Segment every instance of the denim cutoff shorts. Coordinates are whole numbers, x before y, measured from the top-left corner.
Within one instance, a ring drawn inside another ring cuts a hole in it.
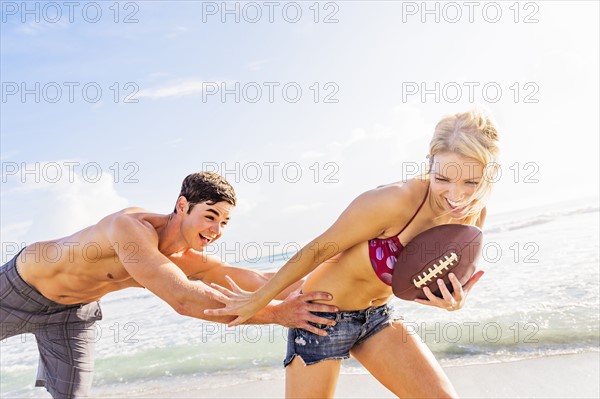
[[[300,328],[289,329],[288,336],[287,353],[284,362],[284,368],[291,363],[295,356],[300,356],[306,365],[314,364],[324,360],[333,359],[348,359],[350,355],[350,350],[355,346],[360,344],[392,323],[390,316],[391,308],[387,304],[356,311],[326,312],[312,312],[313,314],[336,321],[336,326],[329,326],[311,323],[327,332],[328,336],[320,336]]]

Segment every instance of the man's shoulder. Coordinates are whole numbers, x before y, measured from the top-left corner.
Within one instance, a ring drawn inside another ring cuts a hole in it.
[[[142,216],[146,214],[153,214],[147,210],[143,208],[137,207],[128,207],[123,209],[106,216],[109,217],[117,217],[125,215],[136,216]]]
[[[138,207],[128,207],[108,215],[103,218],[99,221],[99,224],[108,222],[109,223],[113,222],[117,220],[137,220],[142,222],[149,218],[153,216],[162,216],[157,214],[152,213],[145,209]]]
[[[149,212],[145,209],[137,207],[129,207],[108,215],[99,221],[97,225],[98,228],[107,232],[113,232],[118,231],[119,235],[124,234],[134,234],[139,233],[142,231],[152,231],[156,232],[156,228],[160,224],[160,220],[164,219],[165,215],[162,215]]]

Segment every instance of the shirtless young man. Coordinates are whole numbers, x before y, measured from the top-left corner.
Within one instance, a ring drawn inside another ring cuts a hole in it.
[[[203,310],[223,306],[212,298],[221,295],[206,284],[226,284],[226,274],[246,289],[254,291],[266,283],[272,275],[226,265],[218,258],[204,254],[205,247],[220,237],[236,202],[235,192],[229,183],[218,174],[205,172],[189,175],[185,178],[173,213],[167,215],[150,213],[140,208],[128,208],[105,217],[96,224],[63,238],[30,244],[0,269],[0,339],[24,333],[35,333],[40,356],[36,386],[45,386],[54,398],[85,397],[91,388],[94,364],[94,323],[102,318],[98,300],[108,293],[130,287],[145,287],[166,302],[182,315],[220,322],[231,322],[232,316],[205,316]],[[298,294],[299,283],[284,292],[277,299],[288,298],[280,303],[272,303],[248,322],[256,324],[276,323],[289,327],[305,328],[320,335],[327,334],[307,322],[331,325],[331,321],[311,314],[316,311],[335,311],[334,307],[310,301],[332,299],[328,293]]]

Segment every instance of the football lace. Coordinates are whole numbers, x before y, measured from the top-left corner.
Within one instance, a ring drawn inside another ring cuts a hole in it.
[[[423,275],[418,277],[418,279],[413,279],[413,283],[416,288],[421,288],[429,283],[434,278],[439,274],[453,266],[455,261],[458,260],[457,254],[451,251],[450,256],[445,256],[445,259],[440,259],[438,265],[433,266],[429,268],[427,272],[423,272]]]

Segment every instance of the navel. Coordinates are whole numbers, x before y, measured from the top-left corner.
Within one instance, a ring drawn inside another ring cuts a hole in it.
[[[110,279],[113,279],[114,278],[112,274],[111,273],[107,273],[107,277]]]

